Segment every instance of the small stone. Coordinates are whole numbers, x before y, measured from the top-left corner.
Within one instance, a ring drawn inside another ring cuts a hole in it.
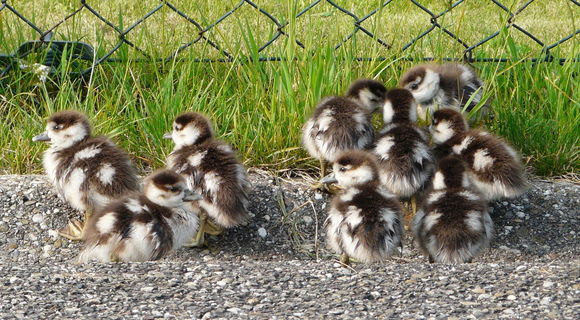
[[[227,282],[223,280],[218,281],[216,284],[221,287],[222,287],[226,286]]]
[[[62,245],[62,241],[60,240],[56,240],[53,244],[54,247],[56,248],[60,248]]]
[[[231,308],[227,309],[227,311],[235,314],[239,314],[241,310],[242,309],[237,308],[233,307],[235,308]]]
[[[322,194],[317,192],[316,194],[315,192],[314,198],[317,200],[321,200],[323,198]]]
[[[543,287],[545,288],[549,288],[553,286],[554,284],[554,282],[548,281],[544,281],[543,283]]]
[[[522,218],[522,219],[525,218],[526,214],[525,216],[525,213],[520,211],[521,212],[518,212],[516,213],[517,217]]]
[[[472,292],[479,294],[483,294],[487,292],[483,289],[478,287],[478,288],[473,289]]]
[[[152,292],[154,289],[154,287],[144,287],[140,289],[140,291],[147,292]]]
[[[503,313],[510,314],[514,314],[514,313],[513,309],[509,308],[507,310],[506,308],[503,312]]]
[[[269,221],[270,221],[271,217],[268,215],[264,215],[263,219],[264,217],[264,220]]]
[[[547,305],[551,303],[552,299],[551,297],[545,297],[541,299],[540,304]]]
[[[64,309],[66,313],[75,313],[79,311],[80,311],[80,309],[75,307],[68,307]]]
[[[4,233],[8,231],[9,229],[7,225],[3,224],[1,225],[0,226],[0,232]]]
[[[509,300],[516,300],[516,296],[514,295],[508,295],[507,298]]]
[[[477,300],[486,300],[492,297],[491,296],[490,294],[480,294],[477,298]]]
[[[48,235],[54,239],[60,238],[59,237],[59,235],[57,231],[52,229],[51,229],[49,230],[48,231]]]
[[[264,229],[263,227],[258,229],[258,234],[261,238],[265,238],[266,237],[268,233],[267,233],[266,229]]]
[[[36,214],[32,217],[32,221],[36,223],[41,223],[44,219],[43,215],[41,214]]]
[[[313,219],[309,216],[305,216],[304,215],[303,220],[307,225],[310,225],[313,221]]]
[[[519,272],[524,271],[528,268],[524,265],[519,265],[521,266],[516,267],[515,271]]]

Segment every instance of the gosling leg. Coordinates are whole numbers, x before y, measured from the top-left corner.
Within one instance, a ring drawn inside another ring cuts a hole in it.
[[[185,247],[202,247],[205,243],[205,235],[206,223],[208,218],[206,213],[202,210],[201,210],[199,218],[199,226],[198,230],[196,234],[188,243],[184,244]]]

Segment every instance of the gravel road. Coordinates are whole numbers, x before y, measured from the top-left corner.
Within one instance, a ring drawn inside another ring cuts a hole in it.
[[[496,235],[490,247],[470,264],[456,265],[429,264],[413,247],[412,241],[407,233],[403,255],[382,264],[368,265],[355,264],[351,269],[340,267],[336,256],[325,249],[322,225],[326,215],[327,196],[310,190],[305,181],[277,179],[262,172],[252,172],[251,177],[254,187],[251,209],[253,220],[247,225],[209,239],[208,248],[180,250],[158,262],[79,265],[74,262],[81,245],[58,237],[55,230],[64,226],[69,218],[79,215],[57,197],[44,176],[0,176],[0,318],[51,318],[70,319],[93,318],[195,318],[218,319],[222,318],[297,319],[329,318],[480,319],[488,318],[523,319],[580,319],[580,280],[579,238],[580,186],[572,183],[536,180],[526,194],[514,200],[494,203],[492,215],[496,228]]]

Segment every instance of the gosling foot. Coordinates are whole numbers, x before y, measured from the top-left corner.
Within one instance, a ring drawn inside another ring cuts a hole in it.
[[[206,226],[207,216],[202,212],[201,216],[200,214],[199,228],[195,236],[188,242],[183,245],[186,247],[200,247],[205,246],[206,241],[205,236],[205,230]]]
[[[72,219],[67,226],[59,230],[58,233],[59,235],[72,241],[78,241],[82,240],[84,227],[84,222],[81,222],[75,219]]]
[[[204,228],[204,232],[209,235],[213,235],[215,236],[223,234],[223,233],[225,229],[221,226],[216,223],[210,218],[209,217],[206,221],[206,224]]]
[[[340,257],[340,263],[345,267],[350,266],[351,264],[350,258],[347,254],[343,253],[342,253]]]
[[[195,247],[202,247],[206,245],[205,233],[203,229],[204,228],[200,228],[194,237],[188,242],[184,244],[184,247],[194,248]]]
[[[339,193],[342,189],[342,188],[335,184],[318,182],[316,183],[311,185],[311,189],[317,190],[323,192],[331,194],[335,194]]]

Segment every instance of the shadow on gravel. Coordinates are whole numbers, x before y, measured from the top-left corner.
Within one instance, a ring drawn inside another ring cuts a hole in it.
[[[496,236],[490,247],[511,251],[516,254],[520,252],[527,255],[534,255],[551,259],[556,259],[561,256],[577,256],[579,252],[578,234],[580,231],[579,216],[580,186],[569,183],[537,181],[525,195],[511,201],[498,201],[492,204],[493,211],[492,218],[496,226]]]

